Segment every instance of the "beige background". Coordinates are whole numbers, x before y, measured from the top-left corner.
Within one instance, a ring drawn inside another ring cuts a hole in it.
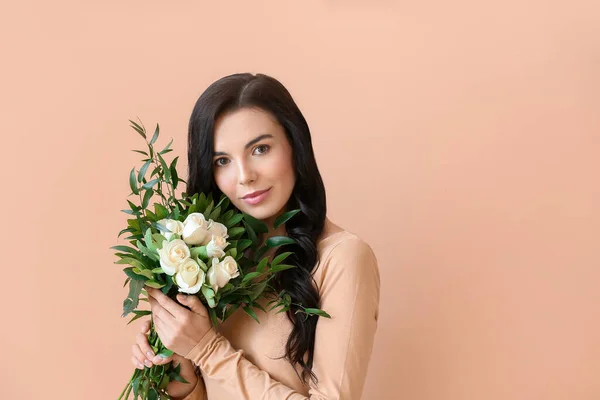
[[[288,1],[193,2],[189,1],[17,1],[0,5],[2,165],[2,294],[0,380],[3,399],[115,399],[131,373],[130,348],[136,328],[120,317],[124,277],[109,247],[118,243],[115,234],[124,227],[128,173],[140,160],[131,150],[143,144],[126,120],[140,118],[150,130],[159,121],[164,145],[171,136],[184,167],[187,123],[194,102],[207,85],[221,76],[238,71],[263,72],[277,77],[289,88],[310,124],[319,165],[328,190],[329,218],[366,239],[378,254],[382,279],[381,320],[363,399],[600,399],[600,211],[600,7],[596,1]]]

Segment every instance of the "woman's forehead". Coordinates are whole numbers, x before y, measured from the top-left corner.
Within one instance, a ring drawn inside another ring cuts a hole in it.
[[[226,151],[226,149],[221,149],[218,147],[230,147],[234,148],[243,147],[250,141],[262,135],[268,134],[272,135],[273,139],[277,139],[284,134],[282,127],[271,114],[260,109],[243,108],[238,110],[225,114],[218,118],[215,124],[214,135],[215,151]]]

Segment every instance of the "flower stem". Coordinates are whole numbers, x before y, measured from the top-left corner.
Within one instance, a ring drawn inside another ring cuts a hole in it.
[[[127,385],[126,385],[121,393],[118,398],[118,400],[122,400],[124,395],[127,390],[131,385],[131,380],[130,380]]]

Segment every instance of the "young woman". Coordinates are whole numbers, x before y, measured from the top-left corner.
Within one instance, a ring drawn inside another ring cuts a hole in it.
[[[284,235],[294,238],[298,244],[292,249],[282,247],[266,255],[271,257],[283,251],[294,250],[295,256],[285,261],[298,267],[281,272],[276,285],[291,295],[293,303],[325,310],[331,319],[314,316],[307,319],[293,307],[289,313],[259,312],[260,325],[240,309],[216,329],[212,326],[205,308],[195,296],[178,295],[179,304],[156,290],[147,288],[158,335],[166,346],[176,353],[166,360],[154,355],[147,341],[148,321],[144,324],[133,348],[132,361],[137,368],[173,362],[181,365],[181,373],[190,384],[171,382],[167,390],[174,399],[199,400],[268,400],[333,399],[358,400],[362,393],[377,326],[379,302],[380,280],[377,260],[370,246],[359,237],[335,224],[327,218],[325,189],[314,156],[309,128],[302,114],[287,90],[279,81],[266,75],[245,73],[227,76],[213,83],[199,98],[192,113],[189,125],[188,160],[188,193],[213,191],[217,198],[224,193],[238,209],[264,221],[272,228],[274,220],[285,211],[298,208],[302,211],[276,230],[262,236],[262,243],[270,236]]]

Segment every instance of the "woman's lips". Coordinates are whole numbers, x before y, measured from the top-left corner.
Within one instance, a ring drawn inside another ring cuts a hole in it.
[[[269,188],[269,189],[263,192],[256,196],[243,198],[243,200],[247,203],[251,205],[255,205],[261,202],[266,198],[267,198],[270,193],[271,188]]]

